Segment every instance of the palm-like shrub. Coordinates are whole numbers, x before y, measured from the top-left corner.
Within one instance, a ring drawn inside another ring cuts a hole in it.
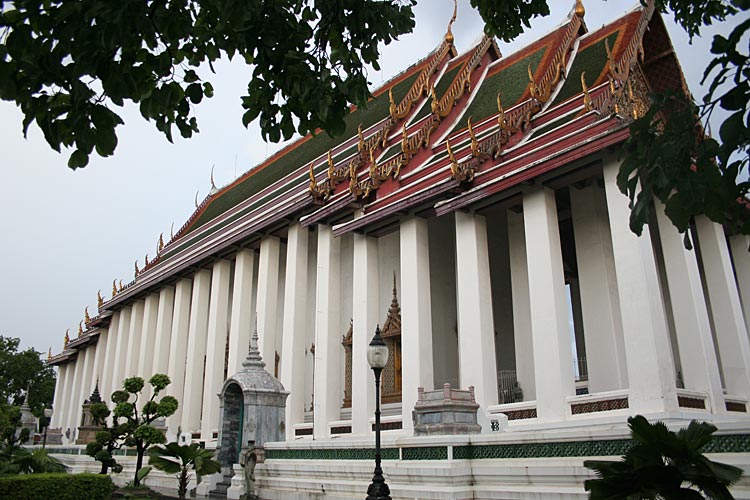
[[[696,499],[733,500],[728,488],[742,476],[742,470],[736,467],[711,461],[699,451],[711,440],[716,427],[708,423],[692,421],[687,427],[676,432],[670,431],[661,421],[651,424],[641,415],[629,418],[628,422],[635,442],[620,461],[589,460],[584,462],[584,466],[595,471],[599,478],[585,481],[585,489],[590,492],[589,500],[623,500],[640,499],[687,500]]]
[[[156,445],[148,449],[149,465],[170,474],[178,474],[178,494],[180,499],[184,500],[191,475],[191,470],[195,472],[199,484],[202,476],[216,473],[221,470],[221,465],[213,459],[213,453],[201,447],[197,444],[183,445],[173,442],[164,446]]]
[[[17,467],[19,473],[28,474],[55,473],[65,472],[65,466],[57,459],[49,455],[46,449],[35,449],[31,451],[25,448],[20,448],[15,454],[12,459],[12,464]]]

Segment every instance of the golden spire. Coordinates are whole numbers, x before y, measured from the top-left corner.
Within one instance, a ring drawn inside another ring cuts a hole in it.
[[[79,322],[78,333],[78,337],[80,337],[83,333],[83,321],[81,321]]]
[[[64,347],[65,349],[70,341],[69,333],[69,329],[66,329],[66,332],[64,338]]]
[[[49,361],[52,357],[51,345],[48,350],[48,354],[47,358]]]
[[[454,37],[452,33],[452,26],[456,19],[457,15],[457,0],[454,0],[454,7],[453,14],[449,22],[446,34],[445,35],[445,41],[450,44],[453,44],[454,40]]]
[[[118,291],[117,288],[117,281],[118,280],[114,279],[112,285],[112,297],[114,298]]]
[[[163,249],[164,245],[163,236],[163,232],[161,232],[159,238],[157,248],[157,255],[159,252],[160,254]]]
[[[585,8],[581,0],[576,0],[575,13],[577,16],[583,18],[585,15]]]
[[[97,307],[101,308],[103,306],[104,300],[101,294],[101,288],[97,293]]]
[[[87,307],[86,305],[85,310],[84,322],[87,324],[91,322],[91,319],[88,310],[88,305]]]
[[[135,276],[137,277],[140,272],[139,265],[138,267],[137,258],[134,263]]]

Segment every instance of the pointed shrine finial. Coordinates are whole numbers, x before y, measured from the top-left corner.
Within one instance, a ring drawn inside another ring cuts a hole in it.
[[[91,319],[88,310],[88,306],[85,307],[84,316],[84,323],[88,325],[91,321]]]
[[[243,361],[242,366],[246,368],[264,370],[265,364],[262,359],[258,346],[258,340],[259,338],[257,328],[257,316],[256,318],[256,325],[253,334],[252,333],[248,354],[245,360]]]
[[[454,0],[454,8],[452,16],[449,22],[447,30],[445,36],[445,41],[449,43],[449,44],[453,44],[454,40],[454,36],[452,32],[452,27],[457,17],[457,0]]]
[[[78,337],[80,337],[83,333],[83,321],[81,321],[79,322],[78,333]]]
[[[70,341],[69,333],[69,329],[66,329],[66,331],[64,339],[64,347],[65,349]]]
[[[47,358],[48,362],[52,357],[51,345],[48,350],[48,354]]]
[[[195,196],[194,200],[194,204],[196,209],[198,208],[198,200],[199,190],[197,190]]]
[[[117,281],[118,280],[114,279],[112,285],[112,298],[114,298],[118,291],[117,286]]]
[[[212,192],[218,190],[215,183],[214,178],[214,172],[215,164],[213,164],[211,168],[210,179],[211,186],[211,190]]]
[[[124,287],[123,288],[122,280],[119,280],[119,284],[118,293],[123,291]]]
[[[134,263],[134,273],[136,277],[137,277],[140,272],[139,265],[138,267],[137,258]]]
[[[101,403],[102,401],[101,395],[100,395],[98,386],[99,380],[97,377],[95,387],[92,393],[89,398],[89,402],[92,403]]]
[[[164,247],[163,232],[160,234],[157,246],[157,254],[161,253]]]
[[[103,306],[104,302],[104,300],[101,294],[101,288],[97,293],[97,307],[100,308]]]
[[[173,232],[174,225],[174,221],[173,221],[170,227],[170,241],[174,239],[174,230]]]
[[[585,15],[585,8],[583,4],[582,0],[576,0],[575,10],[575,14],[582,19]]]

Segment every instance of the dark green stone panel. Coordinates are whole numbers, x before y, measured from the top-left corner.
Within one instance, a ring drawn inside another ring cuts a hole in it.
[[[404,448],[402,450],[402,460],[447,460],[448,456],[447,447],[443,446],[436,447],[426,447]]]

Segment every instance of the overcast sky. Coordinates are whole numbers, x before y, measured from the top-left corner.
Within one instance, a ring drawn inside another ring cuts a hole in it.
[[[248,68],[237,62],[216,64],[217,74],[211,78],[216,96],[200,104],[195,110],[201,132],[192,139],[169,142],[131,106],[121,113],[126,124],[117,129],[119,143],[114,156],[106,159],[93,156],[88,167],[73,172],[66,167],[67,155],[53,152],[33,124],[26,140],[21,133],[21,114],[12,103],[0,102],[0,305],[0,335],[22,338],[22,346],[60,353],[66,328],[75,336],[86,305],[94,317],[98,289],[109,299],[113,279],[132,280],[135,259],[141,267],[146,253],[153,258],[160,232],[168,239],[172,222],[176,231],[193,211],[196,190],[201,201],[210,189],[210,169],[215,164],[215,181],[220,186],[228,183],[278,149],[278,145],[264,143],[256,126],[242,127],[240,99],[249,76]],[[415,31],[383,49],[381,71],[371,71],[368,78],[374,88],[425,55],[441,41],[452,12],[452,0],[421,0],[417,6]],[[738,20],[731,20],[706,32],[690,46],[683,31],[665,19],[691,90],[697,97],[704,94],[697,84],[710,57],[708,51],[713,32],[728,33]],[[550,0],[552,15],[534,21],[530,30],[511,45],[499,43],[505,56],[562,23],[574,4],[573,0]],[[585,0],[586,22],[591,31],[637,6],[637,0]],[[467,51],[481,35],[482,21],[466,0],[460,0],[457,20],[453,30],[459,52]]]

